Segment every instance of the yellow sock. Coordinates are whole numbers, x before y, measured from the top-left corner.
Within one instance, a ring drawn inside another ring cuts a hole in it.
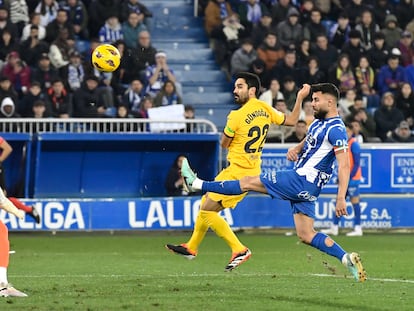
[[[246,248],[238,239],[237,237],[231,229],[229,225],[217,212],[200,210],[199,214],[206,224],[214,230],[217,235],[226,241],[226,242],[232,250],[233,253],[243,252]]]
[[[196,220],[195,223],[192,235],[190,239],[187,243],[187,247],[191,250],[193,251],[197,251],[199,246],[204,238],[205,235],[208,230],[209,226],[206,223],[201,217],[200,212],[199,212]]]

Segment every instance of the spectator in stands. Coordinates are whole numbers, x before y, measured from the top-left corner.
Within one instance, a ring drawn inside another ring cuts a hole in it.
[[[111,14],[112,15],[121,16],[120,9],[121,11],[121,0],[91,0],[91,1],[88,7],[88,19],[89,23],[88,24],[89,34],[91,38],[98,37],[98,33],[100,28],[105,22]]]
[[[153,104],[154,107],[166,106],[173,105],[182,104],[182,98],[177,92],[175,85],[173,81],[168,80],[166,81],[165,81],[160,91],[158,91],[154,99]]]
[[[72,97],[65,88],[63,80],[57,77],[52,83],[51,87],[47,90],[46,99],[46,105],[51,111],[51,116],[57,118],[69,118],[72,114]]]
[[[400,58],[402,67],[405,67],[411,64],[412,64],[412,59],[414,55],[414,46],[413,42],[412,33],[409,31],[403,31],[401,35],[401,37],[396,47],[400,50],[401,54]]]
[[[114,14],[112,14],[106,21],[104,25],[100,28],[98,35],[99,39],[101,43],[112,43],[118,40],[123,39],[123,35],[122,26],[119,21],[118,17]]]
[[[168,66],[167,59],[167,54],[163,51],[158,51],[155,55],[155,65],[151,65],[147,67],[146,72],[146,83],[147,89],[146,93],[151,96],[155,96],[159,92],[166,81],[169,80],[175,83],[177,82],[176,78],[172,69]]]
[[[395,97],[396,107],[398,109],[402,112],[405,120],[409,123],[410,127],[413,127],[414,123],[414,94],[413,89],[410,83],[406,82],[401,85],[401,86],[397,92]]]
[[[40,0],[38,4],[35,9],[35,12],[40,14],[40,25],[44,27],[45,27],[57,18],[59,6],[57,1],[55,0]]]
[[[312,50],[312,55],[316,56],[318,58],[319,62],[319,68],[324,72],[325,76],[328,76],[328,72],[332,64],[333,64],[337,61],[338,53],[336,48],[332,45],[328,43],[328,39],[326,35],[322,34],[320,34],[317,38],[316,42],[316,46],[314,50]]]
[[[141,101],[142,101],[145,95],[144,92],[144,87],[142,83],[139,79],[135,79],[133,80],[132,80],[128,88],[123,95],[121,103],[126,106],[127,106],[129,111],[136,117],[139,113],[141,105]]]
[[[248,37],[249,34],[244,26],[240,22],[237,14],[234,14],[224,19],[222,25],[212,30],[211,35],[210,33],[211,38],[215,40],[214,47],[214,52],[216,61],[226,73],[230,72],[230,63],[232,54],[239,48],[243,39]]]
[[[137,44],[137,40],[138,36],[141,31],[146,30],[146,26],[145,25],[139,18],[139,14],[137,14],[137,13],[133,11],[129,13],[127,20],[123,22],[122,27],[123,37],[127,48],[136,48]]]
[[[381,29],[385,36],[385,46],[390,49],[396,45],[401,36],[402,30],[399,26],[398,28],[398,22],[395,15],[391,14],[386,16],[385,21],[385,25],[386,26]]]
[[[374,7],[372,11],[374,12],[374,20],[378,23],[381,28],[385,27],[387,23],[387,16],[388,16],[395,13],[394,8],[392,4],[392,0],[390,3],[388,0],[376,0],[374,4]]]
[[[350,105],[348,104],[347,106],[350,113],[351,114],[347,120],[347,121],[351,121],[353,118],[356,112],[362,108],[365,109],[367,108],[367,105],[363,98],[359,93],[354,90],[355,95],[351,95],[351,101],[350,99],[351,104]],[[353,105],[352,103],[353,101]]]
[[[252,62],[257,58],[257,53],[253,46],[253,43],[251,39],[244,39],[242,42],[241,47],[236,50],[231,57],[231,70],[230,72],[232,76],[237,72],[248,71],[251,66]]]
[[[31,15],[30,22],[24,26],[22,33],[21,41],[24,41],[28,39],[31,35],[32,26],[36,26],[38,31],[38,37],[36,37],[40,40],[44,40],[46,37],[46,27],[41,25],[40,22],[40,13],[34,11]]]
[[[46,91],[52,84],[52,81],[58,77],[59,75],[57,71],[51,64],[49,57],[47,53],[42,53],[44,54],[41,54],[37,65],[33,70],[31,77],[32,80],[40,83],[42,91]]]
[[[311,100],[305,100],[302,105],[302,111],[301,111],[299,119],[303,120],[306,122],[307,126],[308,126],[315,120],[313,106]]]
[[[84,80],[84,78],[86,74],[85,69],[82,62],[80,53],[76,51],[73,51],[70,55],[69,62],[65,76],[65,78],[69,87],[69,92],[74,92],[80,88]]]
[[[359,61],[361,56],[365,53],[365,51],[361,43],[361,34],[358,30],[354,29],[350,31],[349,36],[349,41],[345,43],[341,50],[341,54],[347,54],[349,58],[351,64],[353,68],[359,65]]]
[[[273,5],[271,9],[272,19],[272,26],[276,26],[285,19],[287,15],[290,8],[295,7],[291,4],[291,0],[279,0],[278,2]]]
[[[148,119],[149,117],[148,110],[152,108],[153,108],[153,99],[149,96],[147,96],[143,98],[140,105],[140,109],[136,117],[141,118]],[[143,132],[150,132],[150,123],[142,123],[144,124],[140,124],[140,131]]]
[[[323,34],[323,35],[327,36],[327,30],[323,24],[322,23],[322,15],[321,11],[317,8],[314,8],[311,13],[311,21],[307,24],[304,27],[304,38],[308,39],[311,43],[315,43],[319,35]]]
[[[362,0],[351,0],[344,6],[344,10],[348,16],[349,18],[351,27],[354,28],[360,21],[362,14],[364,11],[369,10],[369,7],[364,4]]]
[[[32,25],[30,29],[30,33],[29,37],[25,40],[21,42],[19,49],[23,59],[29,66],[34,67],[38,66],[38,62],[43,54],[47,54],[49,51],[49,45],[43,40],[39,39],[39,29],[37,25]]]
[[[205,25],[205,29],[208,36],[210,36],[212,30],[216,28],[221,26],[224,20],[225,19],[230,16],[234,14],[230,4],[227,0],[209,0],[204,12],[205,17],[204,19]]]
[[[17,51],[19,49],[17,44],[15,40],[12,36],[9,30],[5,29],[2,33],[2,37],[0,39],[0,60],[5,61],[8,54],[13,51]]]
[[[395,130],[388,134],[386,141],[386,142],[405,143],[413,143],[414,141],[414,137],[407,121],[401,121],[399,125]]]
[[[169,196],[176,196],[189,195],[187,194],[189,193],[184,190],[184,180],[182,176],[181,175],[181,169],[182,161],[187,157],[183,154],[179,154],[175,159],[171,167],[170,168],[164,183],[165,188]]]
[[[72,26],[73,32],[76,38],[85,40],[89,38],[88,23],[88,13],[85,4],[80,0],[65,0],[62,7],[67,11],[68,21]]]
[[[299,88],[296,83],[295,79],[291,76],[285,76],[282,81],[283,81],[282,91],[285,101],[288,110],[292,110],[294,106],[296,99],[296,95]]]
[[[383,65],[387,64],[387,59],[389,54],[389,50],[386,48],[385,43],[385,36],[382,32],[378,32],[374,34],[374,43],[372,47],[367,51],[367,55],[370,60],[370,63],[376,74],[379,70]]]
[[[129,15],[132,11],[138,15],[138,23],[140,24],[142,23],[146,26],[144,27],[150,31],[151,31],[152,27],[152,17],[153,15],[151,11],[143,4],[138,1],[140,0],[126,0],[122,2],[121,15],[121,20],[125,21],[129,19]]]
[[[303,0],[305,1],[301,1],[301,5],[299,6],[300,14],[300,22],[302,25],[306,25],[307,24],[311,21],[310,16],[312,11],[315,7],[315,3],[314,0]],[[321,8],[319,5],[318,8]]]
[[[245,28],[250,34],[252,30],[255,25],[258,25],[263,14],[268,11],[266,6],[262,3],[255,0],[246,0],[245,2],[241,2],[238,6],[238,11],[240,22]]]
[[[260,92],[264,92],[268,87],[269,89],[270,81],[270,75],[268,70],[266,70],[266,66],[264,61],[262,59],[258,58],[252,63],[250,70],[249,68],[249,72],[256,74],[259,78],[261,82],[261,88]]]
[[[299,85],[300,84],[302,84],[307,83],[312,85],[313,84],[321,83],[326,80],[326,78],[324,72],[320,70],[319,65],[319,60],[314,56],[310,56],[308,60],[308,63],[306,67],[300,69]]]
[[[277,100],[281,100],[284,99],[283,93],[280,90],[280,84],[278,79],[276,78],[272,78],[270,82],[270,86],[268,90],[264,91],[260,96],[259,99],[267,103],[271,106],[273,107]]]
[[[98,88],[99,80],[95,75],[90,75],[85,78],[85,82],[80,89],[77,90],[74,94],[73,100],[74,106],[74,111],[73,113],[75,117],[90,118],[105,117],[107,108],[101,96],[101,93]]]
[[[359,65],[355,69],[355,74],[357,85],[357,92],[361,94],[366,98],[368,108],[378,108],[379,106],[380,98],[375,88],[375,70],[371,67],[367,55],[360,56]]]
[[[342,11],[339,15],[336,23],[335,23],[330,27],[329,32],[329,42],[340,51],[345,43],[348,41],[349,37],[349,33],[351,30],[351,28],[349,24],[349,19],[346,13]]]
[[[36,101],[43,100],[45,99],[45,95],[42,91],[41,84],[37,81],[32,81],[29,90],[18,103],[17,108],[18,113],[23,117],[31,117],[33,109],[33,106]]]
[[[9,55],[7,64],[5,66],[2,71],[2,74],[7,76],[11,82],[15,91],[17,92],[19,98],[21,98],[27,91],[30,85],[31,77],[31,72],[30,67],[25,64],[20,58],[18,52],[11,52]]]
[[[0,75],[0,100],[5,99],[3,98],[10,97],[16,104],[18,101],[18,95],[16,91],[14,89],[10,80],[7,76],[4,75]]]
[[[351,123],[356,122],[358,122],[360,130],[359,131],[362,136],[364,141],[371,141],[375,136],[376,138],[376,124],[374,119],[371,114],[370,114],[363,108],[359,109],[353,113],[353,120],[351,120]]]
[[[295,50],[288,50],[285,54],[283,58],[284,59],[279,60],[275,66],[271,68],[270,73],[271,77],[275,77],[280,81],[281,81],[286,77],[288,76],[294,79],[297,85],[301,79],[299,77],[300,71],[298,67],[296,65],[296,54]],[[289,104],[289,108],[291,109],[292,108]],[[294,101],[293,104],[294,106]]]
[[[17,26],[17,33],[19,38],[21,37],[22,31],[24,27],[29,21],[29,16],[28,7],[26,1],[27,0],[11,0],[10,3],[10,18],[11,22]]]
[[[1,5],[0,3],[0,38],[2,38],[3,34],[3,33],[6,29],[11,35],[12,39],[16,41],[17,42],[19,38],[18,33],[17,26],[12,23],[9,18],[9,12],[5,5]]]
[[[387,92],[396,92],[403,82],[406,82],[405,73],[404,69],[399,63],[399,55],[391,53],[388,58],[387,64],[381,67],[379,72],[377,76],[377,84],[378,90],[381,95]]]
[[[134,79],[138,78],[142,81],[144,81],[146,76],[145,74],[148,67],[154,65],[155,61],[156,49],[152,46],[150,33],[146,30],[139,32],[138,39],[138,43],[136,49],[129,49],[126,51],[125,60],[121,65],[122,66],[120,75],[121,82],[128,84]]]
[[[192,105],[186,104],[184,107],[184,115],[185,119],[190,120],[196,119],[195,118],[195,109]],[[185,132],[186,131],[188,133],[193,133],[198,131],[198,129],[197,124],[191,123],[187,123]]]
[[[302,39],[296,49],[296,60],[298,68],[305,68],[308,66],[308,62],[311,55],[310,44],[309,40],[305,39]]]
[[[272,23],[272,18],[270,12],[266,12],[262,14],[262,15],[259,22],[253,26],[250,37],[252,38],[254,46],[256,50],[259,46],[264,40],[267,33],[273,31],[271,32],[276,32],[276,27],[271,25]]]
[[[73,38],[73,25],[71,25],[68,19],[68,14],[66,10],[62,8],[60,8],[57,12],[57,17],[51,22],[46,26],[46,38],[45,42],[52,43],[59,37],[61,30],[65,29],[68,31],[68,35]]]
[[[303,140],[306,136],[307,129],[307,125],[305,121],[303,120],[298,120],[298,121],[295,126],[294,132],[285,138],[285,143],[299,143],[303,141]]]
[[[115,117],[118,118],[133,118],[135,117],[131,114],[130,113],[128,108],[125,104],[121,103],[122,104],[119,104],[117,108]]]
[[[382,96],[380,108],[377,109],[374,114],[374,118],[376,125],[376,136],[380,138],[384,143],[387,139],[398,126],[400,122],[404,120],[404,116],[400,110],[395,107],[394,96],[392,92],[385,92]]]
[[[350,114],[350,107],[355,106],[355,101],[357,96],[356,91],[354,88],[350,88],[343,93],[342,92],[341,97],[338,103],[338,109],[340,116],[344,119],[346,119]]]
[[[345,95],[348,90],[353,89],[357,87],[357,81],[354,72],[354,70],[349,57],[347,54],[341,54],[338,58],[338,60],[336,64],[332,66],[329,72],[328,78],[328,82],[335,84],[338,88],[340,92],[341,97]]]
[[[396,5],[395,10],[395,14],[399,22],[400,26],[402,29],[406,29],[406,27],[410,21],[414,20],[414,10],[413,1],[411,0],[400,0]]]
[[[266,36],[263,43],[258,46],[257,50],[258,58],[264,61],[266,70],[270,70],[276,65],[278,61],[284,57],[285,52],[281,44],[278,41],[276,32],[269,32]]]
[[[75,50],[75,43],[74,39],[70,36],[69,29],[65,28],[60,29],[58,38],[51,44],[49,51],[49,57],[52,64],[60,73],[65,69],[63,68],[69,64],[69,54]]]
[[[369,49],[373,46],[374,36],[376,32],[380,31],[380,28],[373,18],[373,14],[369,9],[362,11],[360,21],[356,24],[355,29],[359,31],[361,35],[361,44],[362,46],[365,51]]]
[[[45,118],[49,117],[48,112],[46,108],[46,104],[45,101],[41,100],[36,100],[33,104],[32,111],[31,115],[28,117],[35,118]]]
[[[289,9],[286,19],[278,24],[276,30],[279,41],[285,50],[291,50],[295,49],[298,44],[300,43],[303,38],[303,28],[299,21],[299,11],[294,7]]]
[[[11,97],[6,97],[1,100],[0,109],[0,118],[18,118],[21,116],[17,113],[16,104]]]
[[[413,62],[404,68],[405,78],[407,82],[411,85],[412,89],[414,89],[414,57],[413,55],[412,61]]]
[[[279,137],[284,139],[292,134],[294,130],[294,127],[281,125],[271,124],[268,133],[268,137],[271,139],[266,141],[271,142],[278,142]],[[290,109],[289,110],[284,99],[278,99],[273,103],[273,107],[277,110],[284,113],[287,116],[291,114],[292,113]],[[276,141],[271,138],[275,136],[277,137]],[[274,131],[275,135],[272,135]]]

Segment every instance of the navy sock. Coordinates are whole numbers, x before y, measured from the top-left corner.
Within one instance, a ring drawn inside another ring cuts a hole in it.
[[[325,240],[330,237],[325,234],[318,232],[314,237],[311,242],[310,245],[318,249],[323,252],[328,254],[339,259],[341,261],[344,254],[346,254],[346,253],[339,244],[332,240],[333,244],[329,246],[325,244]]]
[[[354,215],[354,226],[356,225],[360,225],[361,221],[361,211],[360,204],[359,202],[354,204],[353,203]]]
[[[206,192],[212,192],[224,194],[229,195],[233,195],[245,193],[241,190],[239,180],[232,180],[230,181],[212,181],[208,182],[204,181],[202,185],[202,190]]]

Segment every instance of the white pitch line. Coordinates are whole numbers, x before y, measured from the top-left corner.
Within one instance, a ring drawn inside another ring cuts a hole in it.
[[[269,273],[251,273],[247,274],[231,273],[226,273],[224,272],[220,274],[210,274],[206,273],[196,274],[171,274],[162,276],[158,275],[157,277],[212,277],[228,276],[247,277],[279,276],[284,277],[301,277],[308,276],[321,277],[342,278],[346,278],[340,275],[324,274],[291,274]],[[152,278],[156,275],[146,274],[130,274],[126,275],[120,274],[96,274],[98,275],[90,274],[83,274],[81,275],[11,275],[10,278],[117,278],[140,277]],[[368,276],[368,281],[390,282],[403,283],[414,284],[414,280],[395,279],[383,278],[374,278]]]
[[[389,282],[408,283],[414,284],[414,280],[393,279],[383,278],[373,278],[368,276],[367,282],[368,281],[372,281]],[[311,274],[312,276],[323,277],[328,277],[339,278],[342,277],[338,275],[324,274]]]

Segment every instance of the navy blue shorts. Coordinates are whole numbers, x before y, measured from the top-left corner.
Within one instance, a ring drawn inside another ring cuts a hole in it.
[[[274,171],[270,173],[263,173],[260,177],[261,181],[267,190],[268,194],[274,198],[290,201],[293,214],[300,213],[304,214],[314,219],[315,219],[315,203],[321,191],[321,189],[314,184],[306,180],[305,176],[300,176],[293,170],[282,170],[280,171]]]

